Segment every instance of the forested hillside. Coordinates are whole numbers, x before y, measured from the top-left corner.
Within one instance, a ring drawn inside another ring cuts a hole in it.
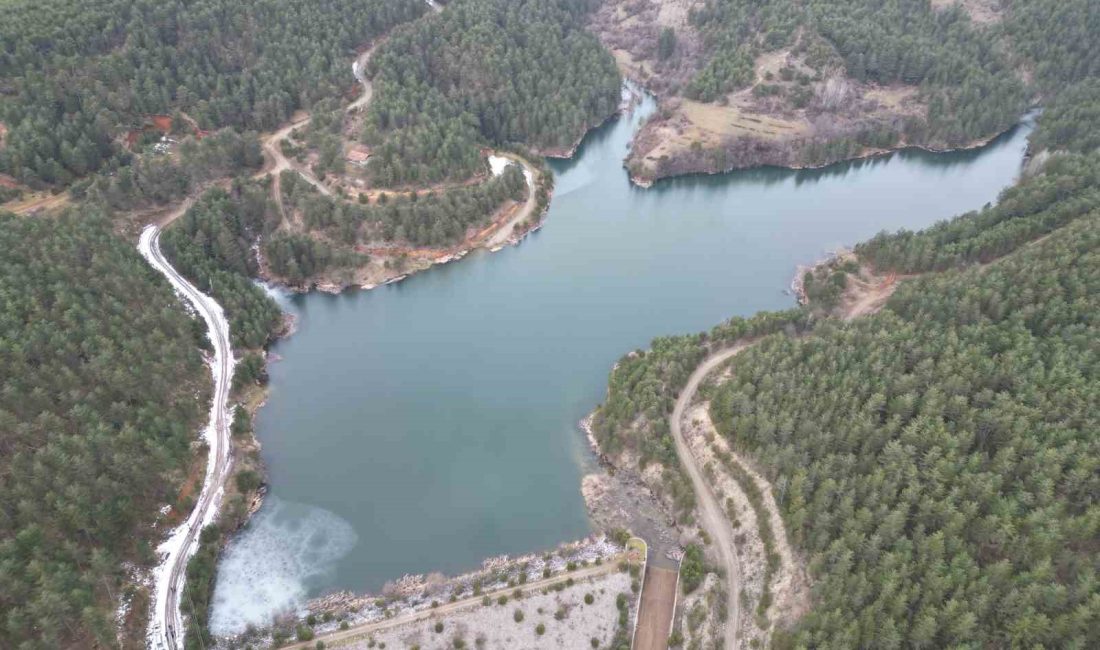
[[[691,15],[691,22],[702,32],[712,58],[686,88],[688,96],[711,102],[727,93],[755,83],[754,58],[765,52],[797,46],[806,53],[805,62],[819,74],[827,74],[830,67],[841,67],[851,79],[885,85],[901,83],[919,86],[929,108],[926,124],[912,123],[905,128],[923,130],[908,133],[912,139],[933,139],[955,145],[1005,129],[1017,119],[1027,100],[1023,85],[990,34],[975,25],[959,4],[937,9],[928,2],[903,2],[875,0],[798,2],[787,0],[759,4],[746,0],[710,0]]]
[[[95,174],[70,186],[72,196],[120,213],[147,205],[167,205],[182,199],[206,182],[261,168],[263,156],[255,133],[246,132],[242,135],[230,128],[224,128],[200,140],[192,137],[184,138],[178,148],[178,156],[144,156],[131,160],[129,164],[114,171]]]
[[[1052,100],[1046,107],[1038,128],[1031,137],[1031,144],[1038,149],[1053,149],[1086,152],[1100,148],[1100,78],[1094,77],[1067,87],[1055,94]]]
[[[362,140],[376,148],[370,167],[375,182],[385,185],[420,184],[472,176],[483,164],[477,148],[483,144],[523,143],[540,150],[568,150],[588,128],[606,119],[619,104],[620,80],[611,57],[583,27],[584,16],[594,5],[594,0],[455,0],[442,12],[395,31],[369,62],[375,90]]]
[[[882,313],[847,325],[824,324],[807,338],[770,337],[734,359],[730,380],[714,395],[711,410],[718,429],[737,449],[754,457],[775,484],[792,541],[806,550],[817,578],[814,607],[794,633],[796,645],[810,647],[942,647],[965,644],[981,647],[1096,647],[1100,642],[1100,587],[1096,579],[1095,544],[1100,535],[1100,440],[1098,332],[1096,318],[1100,310],[1100,211],[1094,209],[1042,242],[985,266],[950,272],[903,284]]]
[[[75,3],[64,0],[7,0],[0,26],[0,121],[10,129],[0,155],[0,170],[26,183],[65,184],[112,161],[119,151],[116,136],[142,121],[142,115],[185,111],[205,129],[229,126],[266,130],[284,122],[294,110],[348,90],[352,52],[400,23],[420,16],[427,8],[423,0],[321,0],[309,3],[290,0],[105,0]]]
[[[259,237],[274,226],[265,188],[256,184],[236,182],[228,193],[219,188],[208,191],[171,227],[164,232],[161,239],[164,252],[173,265],[200,290],[214,297],[223,307],[229,320],[233,346],[237,349],[259,348],[266,345],[281,323],[281,313],[278,307],[252,280],[258,273],[257,257],[253,249]]]
[[[326,197],[294,174],[286,173],[281,184],[284,205],[299,212],[305,230],[321,233],[333,241],[348,245],[366,241],[393,241],[421,246],[445,247],[462,241],[469,228],[485,224],[506,200],[521,201],[527,193],[526,178],[518,165],[509,165],[500,176],[490,178],[479,184],[420,194],[388,196],[371,205],[354,204]]]
[[[909,145],[937,150],[976,146],[1011,127],[1030,105],[1056,105],[1060,94],[1098,74],[1100,18],[1092,0],[780,0],[771,3],[746,0],[706,0],[702,1],[607,0],[593,26],[627,72],[659,94],[661,108],[636,136],[627,164],[635,181],[646,184],[659,178],[700,171],[713,172],[762,165],[813,167]],[[1082,107],[1080,93],[1090,93],[1088,84],[1079,87],[1073,105]],[[1069,119],[1084,126],[1088,116],[1079,114]],[[1060,135],[1071,135],[1063,125]]]
[[[209,376],[199,353],[206,337],[202,323],[188,317],[168,284],[147,265],[131,244],[115,237],[102,213],[75,212],[53,219],[26,219],[0,215],[0,450],[0,648],[113,647],[116,633],[114,614],[122,594],[125,561],[146,565],[153,559],[154,533],[150,526],[162,504],[175,502],[175,488],[193,454],[190,445],[204,422]]]
[[[883,233],[855,247],[859,256],[878,270],[905,273],[940,271],[993,260],[1017,249],[1022,244],[1037,238],[1100,208],[1100,166],[1096,155],[1059,155],[1048,163],[1043,173],[1005,190],[997,204],[952,220],[939,223],[918,233],[903,230],[896,233]]]
[[[996,204],[917,232],[884,233],[856,247],[853,269],[839,264],[830,277],[841,291],[861,263],[878,274],[910,274],[879,314],[845,323],[823,316],[816,301],[803,310],[801,325],[762,337],[732,361],[728,380],[710,393],[712,419],[733,448],[760,468],[773,487],[791,541],[809,561],[814,585],[812,610],[772,640],[777,647],[1096,647],[1100,605],[1095,544],[1100,535],[1100,454],[1096,405],[1100,400],[1096,313],[1100,313],[1100,143],[1096,142],[1100,17],[1085,1],[1004,2],[1003,21],[982,27],[988,37],[1010,39],[1013,65],[1022,65],[1048,105],[1030,142],[1034,158],[1020,183],[1004,192]],[[634,450],[641,462],[665,465],[663,489],[682,522],[691,520],[665,419],[688,374],[708,352],[727,344],[714,340],[721,326],[708,337],[674,337],[655,341],[652,350],[624,357],[611,375],[608,397],[593,421],[602,446],[614,455],[620,449]],[[935,30],[960,19],[954,8],[933,15]],[[905,23],[913,35],[894,34],[898,41],[920,37],[920,24]],[[884,16],[906,3],[886,3],[877,8]],[[938,56],[934,45],[908,57]],[[789,29],[775,16],[779,42]],[[869,45],[890,29],[867,32]],[[935,89],[936,79],[925,78],[921,90]],[[770,10],[753,5],[758,18]]]
[[[1096,579],[1095,542],[1100,536],[1100,442],[1097,438],[1100,366],[1096,351],[1100,290],[1100,153],[1056,155],[1042,174],[1006,191],[997,205],[915,233],[883,234],[856,249],[860,259],[880,272],[926,273],[903,283],[881,313],[845,323],[803,311],[730,321],[707,335],[659,338],[650,350],[623,357],[611,375],[607,400],[593,420],[601,448],[613,458],[630,448],[643,466],[655,462],[664,466],[662,491],[681,521],[690,523],[691,500],[669,437],[667,417],[676,394],[705,355],[736,340],[757,342],[733,360],[728,379],[711,394],[711,417],[734,449],[755,462],[772,484],[792,542],[808,557],[815,584],[813,609],[794,628],[776,635],[777,647],[943,647],[972,644],[982,647],[1096,647],[1100,586]]]
[[[981,22],[961,3],[917,0],[706,0],[685,18],[711,54],[680,91],[712,109],[738,90],[776,116],[804,110],[813,118],[856,104],[847,88],[895,91],[878,97],[905,110],[824,134],[837,148],[807,147],[814,163],[904,141],[961,145],[1005,128],[1034,100],[1046,107],[1032,139],[1034,170],[995,205],[922,231],[883,234],[857,247],[858,259],[880,273],[911,274],[880,314],[846,325],[804,308],[728,321],[706,334],[663,338],[618,364],[593,427],[604,451],[664,465],[665,491],[681,522],[689,521],[694,497],[679,468],[666,422],[677,392],[705,354],[746,338],[759,343],[735,359],[730,380],[713,394],[712,415],[722,434],[772,481],[793,543],[813,562],[814,608],[779,644],[812,647],[1100,647],[1098,384],[1096,315],[1100,312],[1100,15],[1095,0],[988,0]],[[612,58],[584,28],[596,0],[454,0],[430,17],[424,0],[5,0],[0,30],[0,173],[32,187],[69,188],[78,206],[62,216],[0,220],[0,648],[112,647],[128,568],[151,565],[156,511],[166,503],[189,508],[178,492],[208,401],[204,327],[118,233],[121,213],[174,203],[217,181],[161,238],[171,262],[226,308],[236,349],[263,347],[280,325],[280,311],[253,281],[264,261],[276,276],[299,284],[326,269],[365,263],[359,249],[382,240],[424,247],[451,245],[504,202],[523,197],[523,178],[516,168],[481,185],[350,202],[324,197],[289,171],[275,197],[268,181],[227,180],[262,163],[256,135],[327,99],[323,112],[343,119],[355,50],[389,35],[370,62],[374,93],[360,137],[373,151],[366,173],[375,185],[421,187],[485,172],[482,147],[521,143],[560,154],[617,107],[621,83]],[[169,155],[132,155],[123,142],[153,114],[170,114],[181,142]],[[343,121],[331,126],[326,162],[344,163]],[[681,55],[676,32],[663,30],[653,49],[669,62]],[[785,51],[772,70],[758,69],[759,55]],[[183,137],[189,117],[205,138]],[[0,200],[24,190],[0,187]],[[143,625],[140,596],[132,617]]]

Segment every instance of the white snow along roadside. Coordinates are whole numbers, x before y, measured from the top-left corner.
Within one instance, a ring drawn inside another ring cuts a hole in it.
[[[150,620],[147,631],[147,647],[168,650],[182,649],[184,631],[180,605],[180,599],[186,577],[187,562],[197,549],[201,530],[212,522],[217,514],[231,464],[229,430],[232,414],[227,401],[235,363],[230,345],[229,325],[222,308],[213,298],[201,292],[176,271],[162,254],[159,244],[160,227],[150,224],[141,234],[138,250],[151,266],[166,277],[180,296],[186,300],[205,321],[214,352],[209,360],[214,381],[214,389],[209,422],[203,434],[209,449],[205,478],[195,506],[185,522],[175,529],[157,550],[162,562],[153,571],[154,589]]]

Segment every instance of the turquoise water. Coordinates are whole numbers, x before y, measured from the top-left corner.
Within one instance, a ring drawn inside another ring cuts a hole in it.
[[[591,133],[573,160],[553,163],[557,186],[545,227],[518,246],[492,254],[481,252],[391,286],[333,296],[315,293],[285,299],[298,318],[298,332],[273,347],[282,360],[271,365],[271,396],[256,422],[271,485],[271,500],[222,561],[215,597],[214,631],[228,632],[308,597],[335,589],[374,590],[406,573],[475,569],[485,557],[543,549],[590,532],[578,485],[589,455],[576,423],[603,399],[609,367],[624,353],[647,344],[656,335],[702,331],[728,317],[793,305],[785,291],[798,264],[812,262],[837,246],[853,244],[883,229],[919,228],[994,200],[1018,174],[1030,125],[1026,124],[980,151],[934,155],[915,151],[803,173],[770,169],[667,181],[645,191],[631,186],[620,164],[637,121],[653,107],[648,100],[632,114]]]

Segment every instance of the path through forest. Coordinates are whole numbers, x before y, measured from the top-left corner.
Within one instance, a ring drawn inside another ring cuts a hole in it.
[[[195,506],[185,522],[175,530],[157,550],[163,555],[163,562],[154,569],[154,587],[151,619],[146,639],[151,648],[172,650],[182,647],[184,632],[180,601],[185,585],[187,562],[198,548],[202,529],[214,521],[232,464],[230,452],[230,435],[231,411],[228,400],[235,362],[232,355],[228,322],[221,306],[211,297],[202,293],[176,270],[165,258],[160,248],[161,227],[151,224],[142,232],[138,248],[151,266],[166,277],[179,295],[189,303],[205,322],[214,351],[209,361],[214,381],[214,388],[209,422],[203,437],[209,446],[206,475]],[[188,198],[174,213],[183,213],[193,199]]]
[[[756,341],[741,341],[708,357],[693,372],[677,400],[669,421],[671,431],[677,453],[696,493],[701,525],[710,537],[717,552],[719,563],[726,573],[729,617],[724,648],[731,650],[739,647],[736,632],[740,624],[739,569],[736,554],[733,529],[709,481],[693,455],[683,433],[683,421],[699,387],[706,376],[736,355],[754,345]],[[897,287],[896,278],[889,278],[880,282],[866,284],[853,291],[841,315],[844,321],[875,313],[881,309]],[[757,482],[765,496],[763,502],[774,531],[782,561],[792,572],[797,571],[778,507],[772,495],[772,485],[734,454],[735,462],[743,466]],[[797,611],[802,605],[795,605]]]
[[[736,634],[740,622],[739,567],[735,554],[734,533],[731,524],[710,485],[701,467],[697,464],[683,435],[682,424],[686,409],[692,402],[699,385],[708,374],[733,356],[750,347],[751,343],[742,342],[709,356],[692,374],[677,400],[669,421],[670,428],[677,453],[696,494],[700,524],[712,540],[712,547],[716,549],[719,562],[726,575],[729,617],[724,647],[728,650],[735,650],[738,646]]]

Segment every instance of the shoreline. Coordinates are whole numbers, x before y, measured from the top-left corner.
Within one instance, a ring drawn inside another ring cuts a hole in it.
[[[521,166],[529,180],[530,193],[526,200],[504,209],[509,211],[502,216],[498,214],[491,223],[453,247],[441,250],[435,257],[421,257],[408,260],[408,264],[399,270],[390,268],[373,282],[341,281],[323,277],[312,278],[301,284],[293,284],[273,275],[262,265],[259,279],[282,290],[298,294],[303,294],[315,291],[336,295],[351,289],[369,291],[386,285],[395,284],[413,275],[430,269],[436,266],[458,261],[474,251],[482,249],[492,253],[498,252],[506,247],[519,245],[523,240],[543,227],[553,193],[552,175],[541,171],[524,156],[510,151],[500,151],[493,154],[508,158]],[[512,232],[502,240],[497,238],[505,227],[528,208],[531,212],[524,221],[514,223]],[[540,191],[545,191],[545,203],[540,209],[538,205]],[[411,252],[433,250],[425,248],[415,249]],[[398,246],[392,246],[395,252],[403,250]],[[522,228],[517,230],[521,224],[527,224]]]
[[[624,157],[624,167],[627,171],[630,183],[639,188],[648,189],[661,181],[696,176],[718,176],[740,171],[769,168],[795,172],[819,170],[843,163],[871,160],[909,151],[917,151],[932,154],[944,154],[979,150],[1023,124],[1027,114],[1023,114],[1019,120],[1010,126],[991,135],[973,140],[961,146],[940,148],[932,145],[901,143],[893,147],[881,148],[866,147],[856,155],[835,158],[819,163],[770,164],[766,163],[742,165],[734,164],[725,168],[709,170],[703,169],[665,175],[647,176],[639,176],[630,170]]]
[[[262,278],[281,290],[297,293],[316,291],[338,294],[348,289],[369,290],[387,284],[398,283],[413,274],[427,270],[437,265],[459,260],[478,248],[484,248],[490,252],[499,251],[505,245],[517,246],[530,234],[538,231],[544,225],[552,193],[548,190],[546,203],[541,210],[534,214],[537,218],[530,226],[510,236],[504,245],[488,246],[484,241],[450,250],[435,259],[425,260],[423,266],[396,271],[388,278],[375,284],[365,285],[350,283],[315,281],[303,286],[290,284],[269,276]],[[578,428],[584,432],[599,466],[599,471],[582,476],[581,490],[590,519],[600,507],[593,504],[587,489],[593,476],[617,477],[615,483],[629,481],[644,490],[649,499],[661,509],[666,510],[647,482],[645,473],[629,467],[629,459],[612,460],[600,448],[592,427],[595,411],[578,422]],[[641,96],[638,91],[632,91],[630,97],[624,97],[624,104],[604,121],[586,130],[569,154],[573,156],[589,132],[624,114]],[[247,526],[252,516],[262,505],[262,493],[267,486],[265,482],[249,510],[249,516],[241,524],[237,532]],[[889,154],[902,149],[868,151],[859,157],[863,158]],[[983,147],[1015,126],[982,140],[970,148]],[[806,169],[827,167],[842,161],[835,161],[811,167],[793,167],[789,169]],[[291,329],[275,335],[272,342],[294,333]],[[253,422],[262,403],[250,412]],[[831,256],[817,262],[811,268],[834,258]],[[346,598],[365,598],[369,596],[342,595]],[[656,552],[659,545],[655,538],[651,547]],[[258,448],[260,443],[253,430],[253,440]],[[274,361],[269,355],[265,355],[265,364]],[[544,179],[539,178],[535,191],[543,184]],[[913,148],[942,153],[915,145]],[[719,172],[706,172],[710,174],[727,173],[733,169]],[[405,576],[400,580],[408,580],[411,576]],[[321,598],[331,598],[336,595]]]
[[[696,176],[713,176],[726,174],[736,171],[769,168],[792,171],[820,170],[838,164],[872,159],[906,151],[920,151],[932,154],[943,154],[981,149],[1025,123],[1041,107],[1033,104],[1010,125],[989,135],[974,139],[962,145],[954,147],[938,147],[934,145],[902,142],[887,148],[865,147],[856,155],[833,158],[820,163],[807,163],[773,164],[769,163],[747,164],[732,164],[720,169],[700,169],[664,175],[642,176],[631,171],[628,162],[634,151],[634,142],[633,138],[627,153],[623,160],[623,168],[627,170],[628,179],[633,186],[643,189],[648,189],[663,180]],[[641,90],[631,90],[636,93],[642,92],[647,93],[653,98],[659,112],[661,98],[648,84],[619,67],[624,80]],[[644,122],[639,126],[639,130],[644,126]]]
[[[853,253],[849,247],[842,246],[828,252],[817,260],[809,264],[796,264],[794,275],[789,285],[788,290],[800,307],[808,304],[809,299],[805,292],[804,281],[806,273],[814,273],[819,269],[827,266]]]
[[[383,286],[398,283],[413,275],[430,269],[435,266],[459,260],[476,250],[483,249],[491,253],[498,252],[506,247],[517,246],[528,236],[539,231],[544,225],[553,195],[553,174],[547,170],[540,171],[528,158],[534,155],[545,159],[566,160],[572,158],[591,132],[628,113],[641,99],[641,91],[630,85],[636,82],[625,78],[620,104],[603,120],[586,127],[569,149],[557,149],[533,150],[525,154],[504,150],[497,150],[492,155],[506,157],[521,165],[529,180],[535,179],[530,200],[538,201],[539,190],[545,190],[545,204],[528,218],[526,227],[520,231],[513,231],[503,242],[494,238],[500,231],[487,232],[495,225],[490,225],[472,237],[444,251],[435,258],[413,260],[410,267],[384,274],[376,282],[361,282],[339,281],[320,277],[311,279],[301,284],[293,284],[273,275],[262,265],[261,280],[288,292],[303,294],[315,291],[337,295],[352,289],[367,291]],[[497,226],[503,229],[509,220],[505,220]],[[525,204],[521,204],[515,208],[521,211]]]
[[[584,432],[596,462],[596,467],[581,477],[581,492],[589,519],[593,526],[608,531],[624,528],[647,543],[648,561],[658,568],[677,568],[684,549],[681,540],[684,531],[677,526],[671,511],[654,490],[650,482],[657,478],[647,471],[636,468],[636,458],[626,454],[614,459],[602,450],[595,435],[593,422],[599,407],[579,421],[577,427]]]
[[[437,572],[404,575],[388,582],[376,593],[342,590],[309,599],[293,610],[273,614],[269,624],[239,633],[215,636],[218,646],[271,641],[273,628],[287,620],[297,623],[311,618],[318,621],[312,629],[319,636],[345,629],[378,623],[391,619],[430,612],[449,602],[454,604],[460,598],[479,597],[482,593],[501,592],[516,589],[526,591],[541,581],[558,579],[575,571],[606,565],[611,569],[617,562],[626,560],[627,548],[605,534],[594,534],[579,540],[562,543],[548,550],[529,552],[518,556],[498,555],[484,559],[479,568],[449,577]]]
[[[269,290],[305,293],[315,290],[337,295],[350,287],[369,290],[385,284],[397,283],[411,275],[435,266],[459,260],[477,248],[485,248],[490,252],[497,252],[505,246],[515,246],[543,227],[553,193],[553,174],[546,168],[541,169],[527,159],[532,155],[501,151],[496,153],[508,158],[521,166],[528,182],[529,192],[527,200],[513,208],[520,214],[528,210],[526,219],[513,225],[513,231],[501,244],[494,241],[495,231],[478,233],[485,239],[472,244],[466,242],[419,268],[395,273],[378,283],[358,285],[317,280],[304,285],[294,285],[272,275],[263,261],[259,246],[254,247],[261,267],[256,278]],[[217,555],[218,562],[227,545],[251,523],[253,517],[262,507],[268,490],[267,471],[259,452],[262,447],[255,426],[258,411],[266,404],[270,389],[266,382],[259,387],[258,399],[248,404],[249,438],[238,443],[230,436],[229,453],[231,461],[251,452],[255,457],[255,468],[260,473],[261,483],[254,491],[242,495],[246,501],[245,513],[236,519],[234,527],[221,537]],[[263,167],[255,177],[268,174],[278,182],[279,153],[272,144],[308,121],[309,117],[292,122],[261,142],[263,147],[272,146],[272,159],[266,155]],[[268,350],[271,344],[294,333],[297,324],[294,315],[283,312],[283,321],[262,349],[265,374],[268,367],[274,360]],[[352,110],[365,105],[372,95],[371,84],[359,74],[375,47],[371,46],[353,61],[353,76],[363,85],[363,94],[348,109]],[[214,511],[212,521],[220,521],[231,514],[223,501]],[[580,135],[571,155],[591,130],[587,127]],[[514,216],[497,223],[497,228],[504,228]],[[190,206],[185,202],[181,214]],[[516,232],[520,222],[525,226]],[[442,9],[432,4],[432,9]]]
[[[622,92],[618,106],[606,117],[584,128],[572,146],[568,148],[550,148],[534,150],[535,154],[547,159],[560,160],[567,160],[573,158],[585,140],[591,132],[604,126],[614,119],[627,114],[640,99],[639,93],[628,85],[637,83],[633,80],[622,74]]]

